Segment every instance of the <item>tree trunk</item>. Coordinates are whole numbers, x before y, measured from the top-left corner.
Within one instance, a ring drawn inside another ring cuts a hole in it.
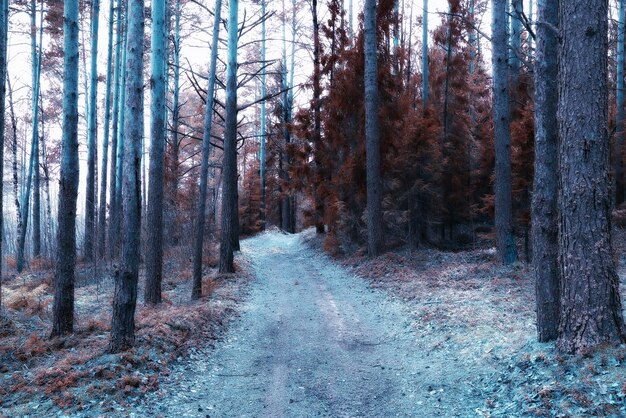
[[[314,113],[314,130],[313,134],[314,154],[314,160],[318,171],[323,171],[322,160],[321,119],[321,73],[320,60],[321,50],[317,4],[317,0],[312,0],[313,39],[313,97],[312,101]],[[321,234],[325,232],[324,225],[324,203],[321,197],[315,192],[315,219],[316,233]],[[323,175],[323,173],[318,173],[318,175]]]
[[[120,102],[121,86],[121,73],[123,70],[122,53],[123,35],[124,28],[123,23],[122,4],[122,0],[118,0],[117,5],[116,40],[115,63],[114,92],[112,117],[111,148],[111,164],[109,182],[110,193],[109,198],[109,213],[108,240],[109,250],[108,255],[112,257],[115,253],[114,249],[117,244],[115,230],[117,215],[116,211],[117,205],[116,181],[117,175],[118,158],[117,158],[119,127]]]
[[[200,187],[199,194],[199,200],[196,218],[196,226],[194,247],[192,299],[199,299],[202,295],[202,260],[206,214],[207,188],[208,179],[209,161],[211,146],[210,142],[211,138],[213,109],[215,89],[215,84],[216,70],[221,12],[222,0],[216,0],[210,63],[209,69],[203,137]]]
[[[427,112],[426,111],[428,105],[429,87],[428,56],[428,0],[423,0],[423,18],[422,51],[422,102],[423,112]]]
[[[583,352],[603,343],[617,343],[626,341],[619,291],[619,279],[616,272],[611,237],[611,205],[609,169],[608,102],[607,67],[608,63],[607,22],[608,0],[571,0],[560,2],[559,95],[558,118],[560,122],[559,159],[560,187],[558,196],[560,209],[559,223],[559,265],[561,277],[561,297],[560,322],[557,348],[564,353]]]
[[[100,197],[99,198],[99,209],[97,245],[99,257],[104,257],[105,253],[106,221],[107,185],[108,154],[109,144],[109,133],[111,118],[111,94],[114,74],[113,69],[113,26],[115,15],[114,0],[110,0],[108,35],[107,62],[107,74],[105,98],[105,107],[104,130],[102,152]],[[117,66],[115,71],[118,71]]]
[[[224,143],[224,153],[222,167],[222,211],[219,273],[234,273],[233,255],[235,244],[232,236],[237,232],[235,222],[237,214],[237,166],[236,162],[237,124],[237,64],[238,20],[238,0],[231,0],[229,7],[228,30],[228,53],[226,83],[226,113]]]
[[[147,242],[145,260],[146,273],[145,302],[149,304],[157,304],[161,302],[161,292],[163,253],[163,233],[164,161],[165,133],[164,129],[166,104],[165,99],[165,69],[164,62],[166,58],[165,17],[165,0],[153,0],[152,5],[151,65],[151,134],[149,180],[149,201],[147,211]]]
[[[366,145],[367,211],[368,255],[373,258],[379,254],[382,241],[381,208],[382,189],[380,175],[380,158],[378,100],[378,82],[376,22],[376,0],[366,0],[364,7],[364,43],[365,65],[364,75],[365,97],[365,123]]]
[[[624,34],[625,26],[625,13],[624,0],[618,0],[619,7],[618,14],[618,40],[617,44],[616,95],[616,143],[614,155],[614,159],[616,206],[624,202],[624,152],[623,148],[624,140],[624,50],[625,38]]]
[[[141,214],[141,152],[143,108],[143,76],[144,24],[144,0],[128,0],[128,23],[126,53],[126,80],[125,122],[124,131],[127,138],[123,159],[124,175],[122,191],[124,202],[123,208],[122,255],[120,271],[116,272],[111,332],[109,350],[114,353],[130,348],[134,343],[134,319],[137,295],[137,287],[140,258]]]
[[[127,60],[128,51],[127,47],[129,39],[129,12],[127,11],[124,17],[125,23],[123,32],[124,34],[124,40],[123,45],[120,93],[118,109],[119,113],[116,155],[115,193],[114,206],[111,211],[110,239],[111,257],[114,258],[119,254],[123,204],[122,199],[122,188],[124,164],[123,160],[124,156],[125,140],[125,123],[126,113],[125,109],[127,89],[127,79],[128,75]]]
[[[180,1],[176,0],[176,6],[173,50],[174,66],[173,89],[172,122],[172,131],[170,149],[170,167],[171,171],[169,193],[170,210],[168,210],[168,234],[170,244],[175,245],[179,244],[179,239],[180,229],[177,220],[176,211],[176,206],[179,199],[178,194],[180,172],[179,171],[180,138],[179,140],[180,110],[179,98],[180,92],[180,53],[181,49],[180,36]]]
[[[547,25],[537,25],[537,36],[535,72],[535,153],[534,184],[532,206],[532,245],[533,251],[532,264],[536,286],[537,328],[539,341],[544,342],[556,339],[558,329],[559,307],[559,290],[557,217],[558,207],[557,197],[558,189],[558,121],[556,116],[558,105],[558,88],[557,84],[558,74],[558,36]],[[538,20],[558,28],[558,1],[538,0]]]
[[[93,259],[95,230],[95,204],[96,200],[95,169],[95,155],[97,140],[97,93],[98,75],[97,62],[99,19],[100,0],[92,0],[91,43],[90,77],[89,92],[89,106],[87,120],[88,127],[87,162],[87,168],[85,212],[84,260],[88,262]]]
[[[265,17],[266,11],[266,0],[261,0],[261,13],[263,17],[261,24],[261,65],[263,66],[261,76],[261,94],[260,129],[261,133],[260,142],[260,152],[259,156],[260,162],[260,179],[261,195],[260,200],[261,222],[261,229],[265,231],[266,225],[266,187],[265,183],[266,145],[266,103],[265,98],[266,94],[266,21]]]
[[[506,265],[517,261],[517,250],[513,233],[511,156],[510,141],[510,113],[507,58],[508,52],[506,17],[506,6],[507,0],[493,0],[492,23],[492,41],[493,51],[492,55],[493,71],[493,98],[496,166],[495,171],[495,212],[496,242],[499,259]]]
[[[78,59],[79,37],[78,14],[79,4],[78,0],[64,0],[64,36],[63,121],[60,183],[58,217],[58,225],[57,252],[54,281],[53,324],[51,338],[73,332],[74,302],[74,274],[76,254],[76,209],[79,175],[78,138]]]
[[[6,115],[6,87],[7,71],[8,21],[8,0],[0,0],[0,115]],[[5,116],[0,119],[0,173],[4,173],[4,150],[6,127]],[[4,188],[4,182],[0,182],[0,214],[3,214],[4,204],[3,206]],[[2,312],[2,262],[0,262],[0,315]],[[0,233],[0,260],[2,260],[3,248],[3,234]],[[0,232],[3,230],[4,216],[0,216]]]

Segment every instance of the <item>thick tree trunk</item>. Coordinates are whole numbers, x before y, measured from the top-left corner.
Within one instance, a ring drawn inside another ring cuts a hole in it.
[[[558,49],[558,36],[547,24],[558,28],[558,14],[559,2],[551,0],[538,0],[538,20],[546,24],[537,25],[536,59],[534,68],[535,86],[535,153],[534,184],[532,206],[532,243],[533,253],[532,264],[536,287],[537,321],[538,340],[542,342],[553,340],[557,338],[559,311],[559,289],[557,217],[558,209],[557,195],[558,189],[558,122],[557,118],[558,96],[558,63],[557,59]]]
[[[98,214],[98,232],[97,243],[98,253],[99,257],[104,257],[105,253],[106,238],[106,215],[107,193],[107,179],[108,161],[109,137],[111,118],[111,94],[114,75],[113,66],[113,26],[115,15],[114,0],[110,0],[108,35],[107,60],[107,73],[105,99],[105,107],[104,130],[102,152],[102,160],[101,167],[99,207]],[[119,71],[116,65],[115,72]]]
[[[226,83],[226,114],[224,144],[224,153],[222,167],[222,211],[219,273],[230,273],[234,272],[233,254],[235,245],[233,235],[237,233],[236,223],[237,211],[237,173],[236,154],[237,132],[237,67],[238,17],[237,13],[238,7],[238,0],[231,0],[229,7],[228,30],[228,53]]]
[[[199,299],[202,295],[202,261],[206,215],[207,187],[208,182],[209,160],[211,149],[210,139],[211,139],[216,70],[221,14],[221,10],[222,0],[216,0],[215,9],[210,62],[208,77],[208,81],[202,150],[201,175],[200,181],[199,200],[196,217],[196,225],[193,260],[193,274],[192,299]]]
[[[151,304],[157,304],[161,302],[161,292],[163,253],[163,227],[164,165],[165,132],[164,128],[166,104],[165,76],[166,42],[165,34],[166,30],[165,21],[165,0],[153,0],[152,5],[151,67],[151,134],[149,180],[149,201],[147,211],[147,235],[146,258],[145,262],[146,272],[145,302]]]
[[[608,0],[571,0],[560,2],[559,95],[558,118],[560,122],[559,157],[560,188],[558,196],[560,209],[559,222],[559,265],[561,276],[561,299],[560,322],[557,348],[564,353],[583,352],[603,343],[617,343],[626,341],[626,331],[623,321],[619,291],[619,280],[616,270],[611,238],[611,203],[609,169],[608,100],[607,70],[608,60],[607,20]]]
[[[92,261],[94,254],[95,228],[96,180],[95,158],[97,142],[97,93],[98,75],[97,62],[98,42],[99,20],[100,0],[92,0],[91,43],[90,75],[88,121],[87,169],[85,211],[84,261]]]
[[[372,257],[379,255],[382,240],[381,210],[382,188],[380,174],[380,160],[378,100],[378,82],[376,22],[376,0],[366,0],[364,7],[364,43],[365,65],[364,75],[365,97],[365,123],[366,145],[367,209],[368,255]]]
[[[623,148],[624,142],[624,60],[625,38],[624,29],[625,31],[625,9],[624,0],[618,0],[619,7],[618,12],[618,33],[617,54],[616,85],[616,143],[614,155],[614,161],[616,205],[621,204],[624,200],[624,152]]]
[[[124,175],[122,191],[124,202],[123,208],[122,255],[120,271],[116,273],[110,344],[108,349],[112,352],[118,352],[133,346],[135,337],[134,328],[134,318],[136,306],[138,274],[140,259],[141,211],[141,154],[143,107],[143,77],[144,23],[144,0],[128,0],[128,33],[126,49],[126,79],[125,122],[124,131],[127,139],[123,157]]]
[[[507,0],[493,0],[492,23],[492,41],[493,51],[492,55],[493,71],[493,98],[496,166],[495,171],[495,212],[496,242],[499,259],[506,265],[517,261],[517,251],[513,231],[512,200],[512,188],[510,136],[510,114],[507,57],[508,51],[506,17],[506,8]]]
[[[51,336],[56,337],[73,332],[74,306],[74,274],[76,254],[76,209],[79,175],[78,138],[78,67],[79,53],[78,0],[64,0],[64,29],[63,124],[58,220],[57,252],[55,269],[52,332]]]

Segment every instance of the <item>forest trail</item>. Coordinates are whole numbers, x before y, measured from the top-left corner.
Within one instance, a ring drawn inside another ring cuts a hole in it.
[[[416,338],[411,316],[405,303],[369,286],[334,263],[331,259],[303,243],[299,235],[286,235],[276,232],[267,232],[242,242],[242,254],[251,264],[255,278],[239,319],[232,324],[225,337],[214,349],[207,348],[200,356],[182,361],[172,368],[170,377],[161,387],[163,397],[149,395],[145,406],[152,414],[165,416],[258,417],[350,416],[387,417],[473,416],[485,400],[472,395],[472,373],[448,355],[425,354],[423,347]]]

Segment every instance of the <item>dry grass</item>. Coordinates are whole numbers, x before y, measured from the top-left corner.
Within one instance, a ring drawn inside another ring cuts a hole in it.
[[[136,315],[136,346],[127,352],[113,355],[107,353],[110,324],[110,308],[114,281],[107,277],[79,282],[76,292],[76,329],[73,335],[58,339],[49,340],[51,309],[51,273],[46,270],[31,270],[4,283],[3,294],[5,310],[0,323],[0,414],[15,415],[32,414],[31,407],[38,406],[37,414],[56,415],[55,408],[60,408],[69,414],[81,411],[105,416],[116,404],[123,405],[128,399],[158,388],[159,376],[167,373],[167,364],[185,355],[188,350],[198,345],[206,345],[220,336],[228,320],[236,312],[235,308],[250,277],[240,266],[235,280],[223,281],[215,280],[213,270],[206,270],[203,282],[203,298],[195,303],[190,301],[190,260],[182,255],[184,251],[172,252],[165,263],[163,305],[151,307],[138,303]],[[109,399],[95,411],[92,399]],[[77,272],[86,277],[93,274],[92,270]],[[140,280],[139,299],[142,295],[142,280]]]

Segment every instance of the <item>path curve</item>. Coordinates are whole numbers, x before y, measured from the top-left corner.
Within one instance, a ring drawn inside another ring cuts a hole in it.
[[[463,373],[449,373],[449,367],[439,367],[427,358],[420,358],[420,346],[416,340],[406,304],[382,291],[372,289],[360,279],[352,276],[326,256],[310,248],[302,242],[299,235],[286,235],[276,232],[267,232],[242,242],[242,256],[249,260],[255,277],[240,317],[233,323],[224,340],[202,355],[182,362],[173,368],[170,379],[162,385],[163,399],[146,400],[152,414],[166,416],[233,417],[300,417],[321,416],[344,417],[397,417],[472,416],[478,403],[467,401],[467,395],[449,393],[464,390],[458,378]],[[446,402],[465,398],[464,402]]]

